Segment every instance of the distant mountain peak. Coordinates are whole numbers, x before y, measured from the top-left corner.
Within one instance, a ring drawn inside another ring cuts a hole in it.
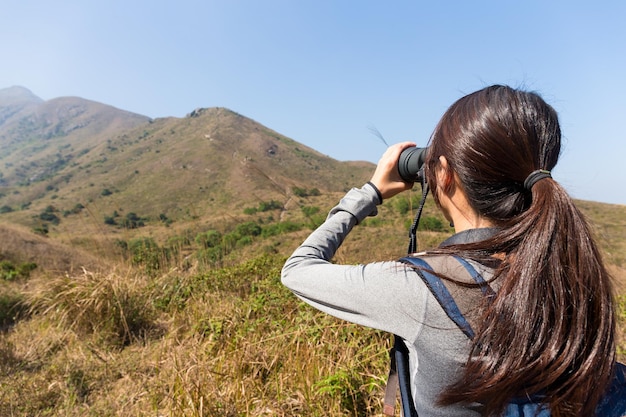
[[[12,86],[4,89],[0,89],[0,103],[11,101],[12,102],[18,101],[35,102],[39,103],[45,101],[37,96],[28,89],[24,87],[20,86]]]

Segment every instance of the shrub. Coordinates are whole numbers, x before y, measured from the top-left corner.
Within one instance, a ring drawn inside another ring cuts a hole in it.
[[[300,197],[317,196],[321,195],[319,189],[315,188],[308,190],[306,188],[302,188],[294,186],[293,188],[292,186],[292,191],[294,195]]]
[[[243,212],[248,215],[252,215],[258,212],[264,212],[272,210],[283,209],[283,204],[276,200],[272,200],[268,202],[263,201],[259,203],[260,204],[256,207],[244,208]]]
[[[320,212],[320,208],[315,206],[302,206],[301,209],[305,216],[310,217]]]
[[[260,226],[254,222],[246,222],[241,224],[237,225],[234,232],[242,236],[256,236],[260,235],[262,230]]]
[[[301,224],[289,221],[285,221],[278,223],[269,225],[263,228],[261,234],[262,237],[268,237],[290,232],[297,231],[303,229]]]
[[[1,278],[6,281],[12,281],[16,279],[18,274],[16,269],[14,265],[10,261],[4,260],[0,262],[0,270]]]
[[[33,232],[40,235],[44,236],[48,236],[47,235],[49,232],[48,226],[45,224],[42,225],[37,227],[35,227],[33,228]]]
[[[60,223],[60,218],[54,213],[58,211],[54,206],[47,206],[45,210],[38,215],[40,216],[38,216],[40,220],[44,221],[57,225]]]
[[[258,210],[262,212],[284,208],[281,202],[275,200],[272,200],[268,202],[263,202],[259,203],[259,207]]]
[[[166,257],[165,251],[160,248],[153,238],[145,237],[130,240],[128,244],[128,250],[130,253],[132,263],[136,265],[143,266],[147,272],[155,272],[159,270],[161,266],[165,263]]]
[[[27,278],[32,270],[34,270],[37,266],[36,264],[31,262],[23,263],[17,266],[16,266],[11,262],[7,260],[2,260],[4,261],[0,261],[0,278],[6,281],[11,281],[15,280],[19,278]]]
[[[438,231],[444,231],[446,228],[443,222],[438,217],[430,216],[425,216],[420,219],[419,230]]]
[[[222,260],[224,255],[223,250],[221,245],[207,248],[206,249],[202,249],[196,252],[196,258],[202,263],[213,266],[219,264]]]
[[[132,212],[128,212],[126,216],[121,222],[121,226],[128,229],[133,229],[145,226],[145,225],[144,221],[147,219],[139,217],[136,213]]]
[[[159,215],[159,220],[167,226],[171,225],[173,222],[173,220],[172,220],[165,215],[167,214],[162,213],[160,214]]]
[[[402,215],[406,215],[411,210],[415,210],[419,207],[420,199],[418,195],[412,193],[410,194],[404,194],[396,196],[393,201],[393,205],[396,209]]]
[[[73,214],[79,214],[85,207],[81,203],[77,203],[72,209],[70,212]]]
[[[210,230],[206,232],[200,233],[195,237],[195,241],[200,247],[205,248],[210,248],[218,246],[221,242],[222,238],[222,234],[215,230]]]
[[[293,194],[299,197],[306,197],[307,195],[306,189],[294,186],[292,189]]]

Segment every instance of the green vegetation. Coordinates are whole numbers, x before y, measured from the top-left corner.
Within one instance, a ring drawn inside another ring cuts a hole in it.
[[[0,279],[7,281],[13,281],[20,278],[27,278],[31,275],[29,274],[38,266],[34,263],[30,262],[23,263],[16,265],[12,262],[8,260],[2,260],[0,263]]]
[[[120,219],[120,214],[115,210],[112,215],[104,217],[104,223],[108,225],[115,226],[119,226],[126,229],[134,229],[145,226],[145,222],[148,220],[147,218],[138,216],[135,212],[129,212],[125,217]]]
[[[283,209],[283,204],[278,201],[272,200],[268,202],[263,201],[259,203],[257,207],[244,208],[244,214],[250,215],[255,214],[259,212],[265,212],[273,210],[279,210]]]
[[[317,196],[321,195],[319,189],[315,188],[309,189],[298,187],[292,187],[292,191],[294,195],[300,197]]]
[[[439,217],[431,216],[425,216],[420,219],[420,222],[418,228],[420,230],[426,230],[431,231],[442,232],[446,230],[447,228]]]
[[[44,211],[43,211],[38,215],[39,219],[45,222],[50,223],[54,225],[58,225],[60,222],[60,218],[55,214],[59,211],[53,206],[47,206]]]

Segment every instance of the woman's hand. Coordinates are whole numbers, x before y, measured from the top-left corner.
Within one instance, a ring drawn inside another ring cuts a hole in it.
[[[385,200],[401,192],[412,188],[413,184],[403,181],[398,172],[398,160],[403,150],[416,145],[411,142],[402,142],[389,147],[380,159],[371,181],[378,189]]]

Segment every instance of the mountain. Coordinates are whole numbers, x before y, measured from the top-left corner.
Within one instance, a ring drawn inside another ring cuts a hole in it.
[[[3,185],[23,185],[49,178],[81,155],[86,154],[101,142],[123,130],[129,129],[149,122],[149,118],[124,111],[109,106],[75,97],[59,98],[47,101],[41,100],[27,90],[19,87],[0,90],[0,112],[3,116],[0,120],[0,163],[3,164],[0,179]]]
[[[9,119],[23,110],[34,107],[43,102],[43,100],[35,95],[29,90],[25,88],[17,86],[12,87],[0,90],[0,127]]]
[[[7,115],[0,124],[0,221],[19,224],[36,230],[47,229],[51,234],[75,241],[81,236],[93,237],[95,229],[100,234],[118,233],[117,229],[104,227],[103,218],[133,213],[156,227],[165,219],[179,228],[186,224],[236,222],[245,208],[272,201],[288,209],[290,204],[299,212],[295,190],[300,194],[312,191],[316,194],[338,193],[365,182],[373,171],[374,165],[366,162],[339,162],[284,136],[250,119],[225,108],[197,108],[182,118],[150,118],[77,97],[66,97],[43,101],[24,88],[0,89],[0,113]],[[52,224],[46,218],[58,218]]]

